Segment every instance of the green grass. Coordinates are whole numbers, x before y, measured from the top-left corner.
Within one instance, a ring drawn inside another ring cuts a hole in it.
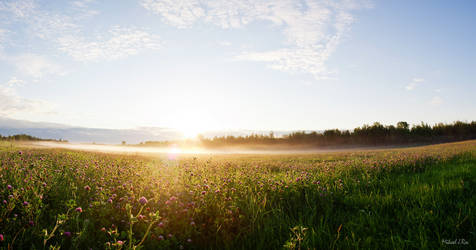
[[[175,159],[95,153],[62,150],[21,148],[9,146],[0,147],[0,203],[0,232],[5,238],[0,243],[0,249],[23,248],[100,249],[156,248],[216,249],[403,249],[474,248],[476,243],[475,216],[473,210],[476,206],[476,141],[407,149],[304,155],[241,155],[185,156]],[[444,241],[463,240],[469,244],[447,245]],[[141,196],[147,198],[147,203],[140,203]],[[75,211],[80,206],[83,212]]]
[[[446,163],[433,165],[424,173],[398,173],[381,175],[370,184],[362,184],[367,179],[363,178],[361,183],[352,185],[343,192],[333,194],[326,198],[321,198],[313,189],[303,189],[295,193],[289,193],[253,235],[255,241],[250,241],[250,248],[255,247],[259,241],[259,248],[279,248],[284,240],[292,240],[289,228],[300,226],[308,229],[302,243],[302,248],[321,249],[331,248],[348,249],[401,249],[405,248],[422,249],[433,249],[444,247],[442,239],[465,239],[473,244],[475,239],[474,230],[475,217],[472,211],[476,204],[475,182],[476,178],[476,161],[472,155],[461,155]]]

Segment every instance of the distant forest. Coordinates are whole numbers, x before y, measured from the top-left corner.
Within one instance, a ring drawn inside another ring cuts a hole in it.
[[[322,132],[307,132],[303,131],[291,133],[281,137],[275,137],[272,132],[268,135],[262,135],[254,134],[246,136],[228,136],[209,138],[199,136],[197,143],[201,146],[210,147],[260,145],[292,145],[315,146],[321,147],[330,146],[378,146],[393,145],[416,144],[425,144],[449,142],[472,139],[476,139],[476,120],[469,123],[459,121],[449,124],[439,123],[433,126],[423,123],[411,126],[406,122],[401,121],[394,125],[386,125],[376,122],[372,125],[364,125],[353,130],[345,130],[333,129]],[[141,145],[160,146],[170,145],[175,142],[161,142],[147,141]],[[190,141],[186,141],[187,145],[194,144]]]
[[[25,134],[18,134],[16,135],[4,136],[0,135],[0,141],[51,141],[64,142],[68,142],[65,140],[61,140],[63,139],[58,140],[52,139],[44,139],[40,138]]]

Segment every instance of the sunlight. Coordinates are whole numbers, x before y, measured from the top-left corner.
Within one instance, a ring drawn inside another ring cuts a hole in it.
[[[174,155],[182,153],[182,150],[178,147],[175,145],[174,145],[169,149],[168,153],[172,155]]]
[[[183,127],[185,128],[181,128],[180,131],[184,138],[187,139],[197,139],[198,135],[202,132],[201,130],[195,127]]]
[[[220,123],[215,120],[217,119],[210,114],[204,111],[206,109],[202,107],[192,107],[192,105],[185,106],[176,108],[178,109],[177,115],[171,120],[175,121],[171,124],[171,127],[177,129],[181,135],[183,139],[197,139],[198,135],[208,131],[219,130],[220,128]]]

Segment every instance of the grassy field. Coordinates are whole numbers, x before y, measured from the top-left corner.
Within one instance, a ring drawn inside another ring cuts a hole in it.
[[[464,142],[414,148],[375,151],[296,155],[207,155],[167,157],[136,156],[53,149],[40,149],[24,148],[5,143],[0,145],[0,248],[110,249],[155,249],[159,248],[184,249],[397,249],[476,248],[476,141]]]

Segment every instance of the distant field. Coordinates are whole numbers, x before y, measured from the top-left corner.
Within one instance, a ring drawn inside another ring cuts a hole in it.
[[[476,140],[464,142],[414,148],[308,154],[263,155],[206,154],[194,155],[169,154],[153,155],[132,155],[78,151],[69,149],[33,148],[0,142],[0,249],[47,248],[76,249],[159,249],[282,249],[414,249],[461,248],[474,249],[476,245]]]

